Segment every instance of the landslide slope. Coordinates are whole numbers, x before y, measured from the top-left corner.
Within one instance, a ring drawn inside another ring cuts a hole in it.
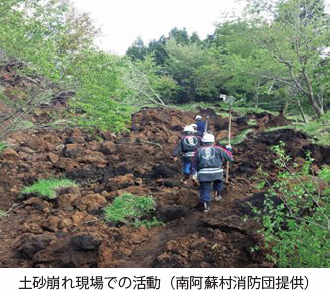
[[[198,191],[190,184],[184,186],[180,184],[181,164],[173,161],[172,153],[183,126],[192,123],[195,112],[183,112],[175,109],[145,108],[132,116],[131,132],[119,135],[108,133],[90,134],[78,129],[55,130],[51,129],[30,130],[11,135],[8,141],[12,146],[4,150],[0,158],[0,208],[8,212],[0,221],[0,267],[267,267],[271,266],[265,259],[262,237],[257,234],[258,225],[251,221],[243,221],[242,216],[250,211],[245,202],[250,201],[257,206],[262,206],[263,194],[256,189],[252,178],[260,164],[269,172],[273,171],[271,146],[283,139],[290,154],[299,159],[308,148],[312,151],[318,164],[329,163],[329,149],[312,145],[304,134],[290,130],[284,130],[266,133],[261,131],[265,128],[280,125],[288,120],[267,114],[252,115],[242,118],[233,118],[233,136],[248,128],[253,129],[246,140],[234,147],[235,162],[231,165],[231,175],[222,200],[211,204],[211,211],[204,215],[193,208],[198,202]],[[151,195],[156,199],[158,207],[155,214],[166,225],[150,229],[105,223],[102,208],[124,192],[140,196]],[[50,177],[67,177],[77,182],[80,187],[61,190],[55,200],[45,200],[33,195],[20,198],[22,188],[40,179]],[[210,115],[210,130],[220,139],[227,136],[228,119],[217,116],[213,110],[202,111],[198,113]],[[258,244],[261,249],[253,252],[250,248]],[[253,118],[257,125],[249,126],[247,122]]]

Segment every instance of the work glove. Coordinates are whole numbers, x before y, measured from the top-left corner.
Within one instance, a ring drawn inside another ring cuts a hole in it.
[[[197,178],[197,173],[196,175],[192,175],[192,181],[195,187],[196,185],[196,188],[199,184],[199,182]]]
[[[231,153],[232,151],[232,146],[229,144],[225,146],[226,150],[230,151]]]

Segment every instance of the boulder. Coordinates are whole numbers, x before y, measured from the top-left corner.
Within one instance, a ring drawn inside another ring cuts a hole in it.
[[[17,161],[20,157],[18,153],[12,148],[8,148],[4,149],[4,150],[2,154],[7,160]]]
[[[116,152],[116,146],[113,142],[109,141],[105,141],[107,142],[102,143],[100,147],[100,150],[103,154],[108,155],[115,154]]]
[[[57,200],[60,208],[63,210],[71,210],[75,207],[73,205],[76,200],[77,200],[78,196],[79,195],[73,194],[63,194],[65,195],[60,195]]]
[[[85,234],[82,235],[80,235],[72,237],[69,243],[69,245],[73,250],[78,251],[94,251],[98,250],[99,247],[101,243],[102,242],[93,236]]]
[[[88,194],[80,199],[76,205],[80,210],[86,210],[88,211],[98,209],[104,206],[107,202],[106,198],[103,196],[99,194]]]
[[[64,157],[73,158],[75,158],[83,155],[83,153],[79,145],[77,144],[66,144],[63,149],[62,152]]]
[[[48,247],[52,240],[56,239],[53,235],[45,234],[38,235],[34,235],[29,233],[30,234],[24,234],[20,237],[16,246],[17,250],[25,257],[30,259],[38,252],[45,249],[47,247]]]
[[[59,160],[59,156],[53,153],[48,153],[47,157],[49,161],[53,163],[54,164],[58,162]]]
[[[114,191],[119,189],[126,188],[129,186],[130,186],[134,185],[135,181],[133,174],[130,173],[130,174],[123,175],[108,179],[108,181],[106,185],[106,189],[110,191]]]

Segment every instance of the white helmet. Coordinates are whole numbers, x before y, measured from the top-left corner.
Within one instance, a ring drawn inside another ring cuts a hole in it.
[[[190,125],[194,130],[195,131],[197,131],[197,125],[194,123]]]
[[[215,138],[213,134],[205,133],[202,138],[202,142],[205,143],[213,143],[215,142]]]
[[[189,125],[190,126],[185,126],[183,132],[194,132],[195,131],[193,127]]]
[[[195,118],[195,120],[201,120],[203,118],[199,115],[198,114]]]

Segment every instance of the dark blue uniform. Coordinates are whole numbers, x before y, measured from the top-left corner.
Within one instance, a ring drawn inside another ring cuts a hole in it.
[[[183,159],[183,174],[187,175],[188,177],[191,173],[191,170],[192,160],[194,156],[196,150],[200,147],[201,143],[201,139],[199,136],[189,135],[190,136],[185,136],[181,138],[176,147],[174,151],[174,156],[178,156],[181,155]]]
[[[222,191],[224,185],[223,182],[223,173],[222,164],[223,160],[228,161],[233,161],[233,156],[231,152],[221,147],[213,145],[207,145],[199,148],[196,152],[194,156],[193,163],[193,173],[196,174],[197,172],[197,178],[200,184],[200,202],[210,202],[212,198],[211,195],[212,183],[213,181],[213,189],[219,193]]]
[[[202,120],[198,120],[196,121],[197,129],[197,133],[199,136],[203,136],[204,132],[205,132],[206,122]]]

